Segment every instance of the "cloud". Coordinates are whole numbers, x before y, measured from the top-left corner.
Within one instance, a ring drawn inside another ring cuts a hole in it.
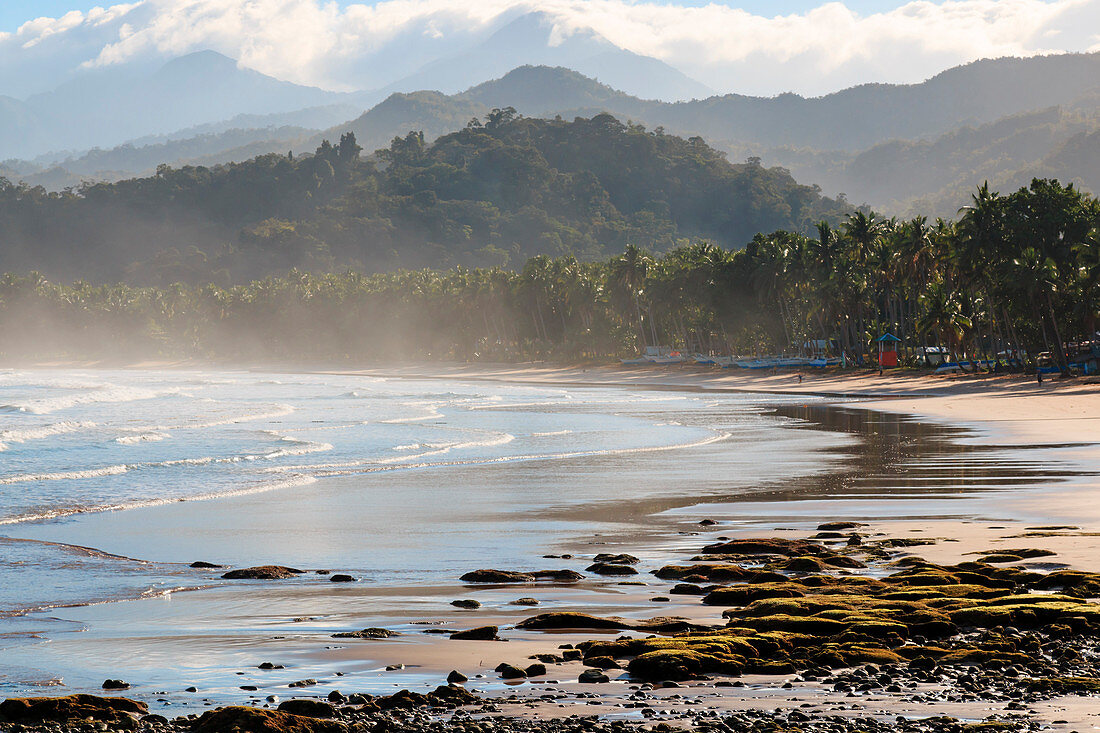
[[[283,79],[337,89],[375,88],[393,82],[427,63],[464,50],[521,13],[538,10],[555,21],[554,39],[592,30],[625,49],[664,60],[718,90],[764,95],[790,90],[814,95],[864,81],[916,82],[947,67],[984,57],[1100,49],[1100,0],[918,0],[886,12],[861,16],[841,2],[827,2],[805,13],[768,18],[716,3],[696,8],[647,0],[391,0],[370,4],[339,4],[330,0],[145,0],[29,22],[12,34],[0,35],[0,91],[17,94],[32,84],[50,84],[79,72],[153,62],[208,47],[239,59],[243,65]]]

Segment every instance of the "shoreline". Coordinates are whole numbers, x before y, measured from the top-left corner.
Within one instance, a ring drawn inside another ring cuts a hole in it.
[[[1073,461],[1096,470],[1100,425],[1088,412],[1100,416],[1100,396],[1086,384],[1055,385],[1039,394],[1021,378],[959,379],[928,378],[935,382],[914,384],[919,377],[889,378],[888,382],[866,375],[815,375],[798,385],[792,374],[735,379],[728,375],[665,370],[639,375],[638,370],[545,368],[517,370],[513,367],[477,369],[451,367],[446,373],[413,373],[376,369],[336,373],[377,377],[432,378],[536,384],[688,390],[820,395],[826,391],[845,394],[851,407],[885,413],[907,415],[918,422],[927,421],[939,425],[962,425],[978,432],[962,441],[979,445],[992,439],[1009,441],[1008,447],[1038,446],[1073,454]],[[897,537],[912,530],[914,521],[924,523],[925,536],[946,537],[962,541],[917,547],[913,553],[935,562],[958,562],[975,550],[990,547],[1028,529],[1024,520],[991,527],[980,527],[974,521],[901,519],[875,522],[865,531]],[[1098,518],[1085,512],[1088,482],[1096,483],[1086,477],[1080,486],[1061,492],[1067,514],[1087,517],[1075,523],[1081,528],[1020,542],[1058,552],[1056,560],[1085,569],[1093,562],[1098,539],[1088,536]],[[750,684],[753,689],[737,698],[742,706],[786,704],[778,685],[764,679]],[[726,519],[709,534],[725,532],[740,538],[806,534],[810,528],[728,526]],[[546,704],[537,709],[540,715],[558,715],[577,711]],[[1062,433],[1067,425],[1086,432],[1073,441],[1065,441]],[[533,649],[531,640],[517,640],[507,650]],[[712,507],[688,506],[694,521]],[[517,702],[512,714],[531,715],[526,702]],[[465,646],[475,644],[467,653],[481,654],[480,642],[449,642]],[[835,514],[820,519],[843,518],[846,505],[841,501]],[[607,689],[572,685],[579,690],[591,689],[606,698]],[[662,555],[675,554],[677,550],[668,546],[657,548]],[[524,684],[524,692],[537,696],[542,690]],[[474,613],[465,617],[472,626],[482,614]],[[1042,500],[1047,502],[1058,487],[1051,486]],[[1053,396],[1056,404],[1035,405]],[[616,692],[608,699],[620,699],[626,692]],[[441,640],[430,645],[436,647],[449,643]],[[1093,715],[1088,706],[1080,715]],[[844,403],[832,403],[831,408],[844,407]],[[575,637],[594,638],[591,632]],[[663,609],[650,606],[655,614]],[[691,542],[682,538],[678,546]]]

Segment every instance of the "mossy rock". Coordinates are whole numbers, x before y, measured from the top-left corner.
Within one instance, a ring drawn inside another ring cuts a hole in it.
[[[805,540],[780,538],[768,538],[766,539],[738,539],[710,545],[703,548],[703,554],[773,555],[780,555],[790,557],[821,554],[829,552],[823,545]]]
[[[1100,693],[1100,679],[1085,677],[1044,677],[1025,680],[1025,684],[1028,691],[1036,692],[1062,694],[1077,694]]]
[[[730,564],[699,564],[697,565],[669,565],[661,568],[653,573],[659,578],[669,580],[679,580],[687,578],[703,578],[712,582],[746,581],[759,571],[744,568],[738,565]]]
[[[225,733],[226,731],[237,730],[243,733],[344,733],[346,727],[342,722],[300,716],[288,713],[241,706],[230,706],[220,709],[206,712],[192,724],[191,730],[195,733]]]
[[[719,588],[712,591],[703,598],[702,602],[707,605],[740,606],[746,605],[758,600],[774,598],[798,598],[806,595],[805,589],[793,583],[760,583]]]
[[[76,694],[62,697],[12,698],[0,702],[0,718],[13,722],[32,724],[47,722],[66,722],[76,720],[90,719],[101,722],[112,723],[128,720],[133,720],[133,716],[139,716],[149,713],[146,703],[123,698],[109,698],[83,694]]]
[[[688,650],[662,650],[644,653],[630,661],[627,668],[632,677],[644,680],[687,680],[707,673],[740,674],[745,665],[745,660],[739,657],[704,653]]]
[[[795,616],[787,614],[777,614],[746,619],[742,619],[738,622],[761,631],[786,631],[814,635],[831,635],[840,633],[844,630],[846,625],[842,622],[834,620],[809,616]]]

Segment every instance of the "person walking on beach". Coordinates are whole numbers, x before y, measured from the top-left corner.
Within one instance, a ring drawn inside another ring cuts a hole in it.
[[[1041,369],[1037,367],[1036,374],[1037,379],[1037,383],[1042,386],[1042,373]]]

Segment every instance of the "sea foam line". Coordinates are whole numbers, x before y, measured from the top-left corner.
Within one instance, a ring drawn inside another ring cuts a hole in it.
[[[97,427],[98,423],[87,421],[64,421],[56,423],[34,427],[18,428],[0,431],[0,451],[7,450],[11,443],[22,443],[68,433],[76,432]]]

